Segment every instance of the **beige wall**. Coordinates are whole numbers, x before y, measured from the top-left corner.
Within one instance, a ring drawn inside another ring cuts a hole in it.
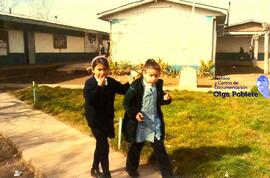
[[[113,21],[111,28],[112,45],[112,59],[118,61],[129,61],[132,63],[142,63],[148,58],[161,58],[172,65],[200,65],[200,60],[210,60],[212,56],[212,48],[213,38],[212,34],[213,26],[213,18],[204,16],[207,14],[204,10],[196,10],[195,16],[191,16],[191,8],[187,6],[181,6],[165,2],[161,2],[156,4],[150,4],[133,10],[127,11],[122,14],[118,14],[112,17],[112,19],[116,18],[120,21]]]
[[[67,49],[61,49],[62,52],[84,52],[84,37],[83,37],[67,36]]]
[[[223,52],[221,53],[232,52],[238,52],[240,51],[240,47],[243,47],[244,51],[247,52],[249,51],[249,49],[251,42],[251,37],[232,36],[229,36],[225,37],[219,37],[217,41],[217,52]],[[264,38],[263,36],[259,38],[259,52],[262,53],[264,52]],[[270,48],[269,49],[270,51]]]
[[[23,32],[21,31],[10,30],[8,31],[9,45],[9,52],[12,53],[24,53],[24,41]]]
[[[51,53],[55,52],[56,53],[60,51],[58,49],[54,49],[53,46],[53,36],[52,34],[42,33],[35,33],[35,49],[37,53],[44,53],[53,52]]]
[[[35,48],[37,53],[55,53],[60,52],[60,50],[58,49],[54,49],[53,42],[53,34],[41,33],[35,33]],[[80,52],[84,52],[84,37],[67,36],[67,49],[61,49],[61,53],[62,52],[68,52],[73,53]]]

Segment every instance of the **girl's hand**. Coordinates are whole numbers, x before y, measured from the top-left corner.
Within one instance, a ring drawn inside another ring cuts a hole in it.
[[[170,93],[164,93],[163,98],[165,100],[170,100],[171,98],[172,97],[168,94]]]
[[[130,73],[129,78],[129,82],[128,80],[129,84],[130,84],[138,78],[140,74],[137,72],[133,70],[131,70]]]
[[[135,78],[131,77],[129,77],[128,82],[130,84],[132,84],[133,81],[135,81]]]
[[[144,117],[142,113],[139,112],[136,116],[136,120],[139,122],[143,122],[144,121]]]

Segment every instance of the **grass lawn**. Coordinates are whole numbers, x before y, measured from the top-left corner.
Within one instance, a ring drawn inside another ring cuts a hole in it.
[[[232,97],[223,99],[214,97],[212,93],[189,92],[185,91],[173,91],[171,94],[173,101],[171,105],[163,106],[163,111],[166,124],[166,136],[165,143],[170,157],[175,167],[176,174],[180,176],[193,177],[241,177],[245,178],[250,177],[270,177],[270,100],[262,97],[254,98],[240,98]],[[38,102],[34,107],[56,116],[62,121],[66,122],[85,133],[90,134],[84,116],[82,90],[75,90],[58,88],[40,87],[38,93]],[[33,103],[31,89],[25,89],[14,93],[18,98],[31,104]],[[115,124],[117,134],[118,118],[123,116],[122,102],[123,96],[117,96],[115,104],[116,115]],[[151,150],[148,145],[144,150],[144,157],[149,159]],[[111,141],[112,146],[117,146],[117,137]],[[126,152],[126,144],[123,143],[123,151]]]

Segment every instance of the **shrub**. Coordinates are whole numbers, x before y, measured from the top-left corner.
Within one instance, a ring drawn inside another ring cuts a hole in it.
[[[142,74],[143,66],[144,65],[143,63],[135,64],[129,64],[131,63],[127,60],[128,61],[114,62],[111,59],[109,66],[110,64],[111,73],[114,75],[130,75],[130,72],[133,70],[140,74]],[[158,58],[154,60],[160,65],[161,69],[161,74],[164,75],[177,75],[177,72],[174,70],[170,70],[171,68],[172,67],[167,64],[169,63],[163,62],[165,61],[161,58]]]
[[[214,76],[214,69],[215,71],[214,63],[210,60],[209,59],[207,63],[205,63],[202,59],[201,61],[201,65],[199,69],[199,77],[204,78],[213,78]]]
[[[133,69],[131,68],[135,68],[132,65],[127,62],[123,62],[117,63],[119,62],[114,62],[110,60],[110,68],[113,75],[129,75],[131,70]]]

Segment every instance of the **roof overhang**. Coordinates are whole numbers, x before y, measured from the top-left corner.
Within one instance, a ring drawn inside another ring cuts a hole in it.
[[[228,26],[231,27],[232,27],[244,25],[250,23],[252,23],[263,24],[264,22],[256,20],[250,19],[249,20],[238,22]]]
[[[228,35],[250,35],[261,34],[265,33],[264,24],[266,24],[266,23],[258,21],[252,20],[249,20],[245,21],[239,22],[229,26],[224,30],[226,31],[225,34]]]
[[[123,11],[135,8],[149,3],[158,2],[158,0],[140,0],[138,1],[137,1],[120,6],[97,14],[99,19],[105,20],[108,21],[106,18],[112,15],[120,12]],[[163,0],[161,1],[165,1],[183,5],[191,6],[192,8],[193,4],[195,8],[199,8],[206,9],[212,11],[217,12],[221,14],[221,16],[226,16],[228,12],[228,9],[209,5],[201,3],[194,3],[190,1],[182,0]]]
[[[69,25],[50,21],[26,16],[11,14],[0,12],[0,24],[1,26],[1,22],[4,27],[7,26],[15,25],[17,27],[23,28],[27,26],[30,27],[44,27],[48,29],[55,29],[59,31],[68,31],[76,33],[85,33],[83,32],[90,33],[100,33],[109,34],[106,32],[91,29],[87,29],[73,26]]]

